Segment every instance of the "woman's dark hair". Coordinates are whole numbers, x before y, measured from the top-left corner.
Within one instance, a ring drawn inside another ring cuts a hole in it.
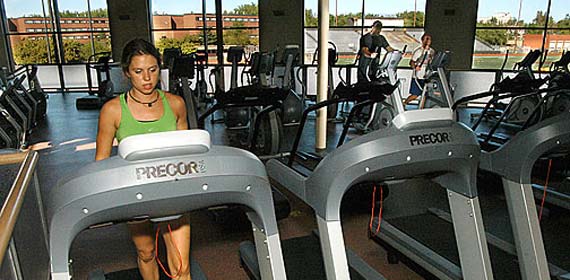
[[[425,37],[430,37],[430,38],[433,36],[429,35],[431,34],[425,33],[421,36],[421,40],[423,41]]]
[[[123,50],[121,60],[121,65],[123,72],[127,72],[133,56],[146,54],[151,55],[156,58],[158,65],[161,65],[161,61],[160,54],[156,48],[152,44],[145,40],[137,38],[130,41],[126,44]]]

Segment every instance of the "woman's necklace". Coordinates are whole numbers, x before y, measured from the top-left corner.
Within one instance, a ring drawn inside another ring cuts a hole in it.
[[[156,97],[153,101],[147,102],[143,102],[137,99],[133,96],[131,91],[129,91],[129,97],[134,101],[137,103],[145,105],[149,106],[147,107],[152,107],[152,105],[158,101],[159,97],[159,95],[157,91]]]

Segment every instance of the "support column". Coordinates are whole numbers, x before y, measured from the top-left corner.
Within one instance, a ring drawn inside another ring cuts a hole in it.
[[[222,0],[215,0],[216,22],[216,33],[217,43],[216,41],[217,48],[216,52],[217,56],[217,64],[220,69],[217,73],[216,82],[215,80],[217,89],[222,90],[220,91],[225,91],[225,81],[223,65],[224,64],[223,49],[224,45],[223,36],[223,30],[222,7]]]
[[[318,46],[319,50],[317,86],[317,102],[327,101],[328,83],[328,56],[329,24],[329,0],[320,0],[318,7],[318,18],[319,22],[318,31]],[[315,148],[318,150],[326,149],[327,114],[327,106],[317,111],[315,139]]]

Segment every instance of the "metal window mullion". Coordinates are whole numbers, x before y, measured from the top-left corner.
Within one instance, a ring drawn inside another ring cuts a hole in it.
[[[207,28],[207,23],[206,16],[207,18],[206,7],[206,0],[202,0],[202,18],[203,24],[202,28],[203,36],[203,42],[206,58],[205,67],[208,67],[209,63],[208,43]]]
[[[4,19],[1,24],[0,29],[1,27],[1,31],[5,37],[5,45],[9,63],[8,68],[9,71],[13,71],[14,69],[15,62],[13,56],[10,40],[9,31],[8,33],[7,23],[8,19],[6,15],[5,6],[4,1],[0,1],[0,11],[1,15],[0,16]]]
[[[59,11],[57,0],[49,0],[52,24],[54,31],[53,35],[54,42],[55,54],[56,62],[58,66],[58,73],[60,81],[60,85],[62,92],[65,88],[65,80],[63,74],[63,65],[62,65],[65,61],[63,43],[60,20]]]
[[[546,39],[548,35],[548,27],[550,14],[551,2],[553,0],[548,0],[548,4],[545,17],[545,24],[543,30],[543,35],[541,49],[542,54],[544,55],[546,40]]]
[[[44,20],[43,20],[45,28],[45,32],[46,44],[46,48],[48,61],[46,62],[50,63],[52,62],[51,59],[51,50],[49,36],[49,30],[47,20],[46,21],[47,16],[46,16],[44,0],[41,0],[42,4],[42,11]],[[53,29],[53,24],[52,27]]]
[[[91,10],[90,0],[85,0],[87,1],[88,13],[89,26],[91,38],[90,38],[92,54],[93,56],[95,53],[95,48],[94,37],[93,26],[93,22]]]
[[[216,35],[217,43],[216,41],[217,48],[216,52],[217,56],[218,65],[223,65],[224,60],[223,57],[223,44],[224,46],[223,37],[223,29],[222,8],[222,0],[215,0],[216,18]]]

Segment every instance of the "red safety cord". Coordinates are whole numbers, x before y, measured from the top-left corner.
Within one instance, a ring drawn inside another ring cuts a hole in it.
[[[179,258],[180,265],[177,274],[173,276],[169,274],[163,265],[159,258],[158,254],[158,240],[160,229],[160,227],[157,227],[156,235],[155,240],[155,257],[157,261],[157,262],[163,271],[169,278],[174,279],[178,278],[179,277],[182,270],[182,265],[183,265],[182,261],[182,257],[180,251],[175,243],[172,238],[172,232],[170,224],[168,224],[168,228],[170,236],[171,243],[175,246],[174,247],[177,251]]]
[[[545,199],[547,195],[547,189],[549,181],[549,179],[551,171],[552,159],[550,159],[549,162],[548,166],[546,179],[543,192],[543,197],[542,197],[540,209],[538,219],[539,217],[539,221],[541,221],[545,200]]]
[[[380,186],[380,207],[378,215],[378,221],[377,226],[374,234],[378,234],[380,231],[380,227],[382,218],[383,204],[383,188],[384,187]],[[372,197],[372,209],[370,221],[369,225],[369,229],[372,233],[372,228],[373,224],[375,209],[375,199],[377,187],[375,185],[374,187]]]

